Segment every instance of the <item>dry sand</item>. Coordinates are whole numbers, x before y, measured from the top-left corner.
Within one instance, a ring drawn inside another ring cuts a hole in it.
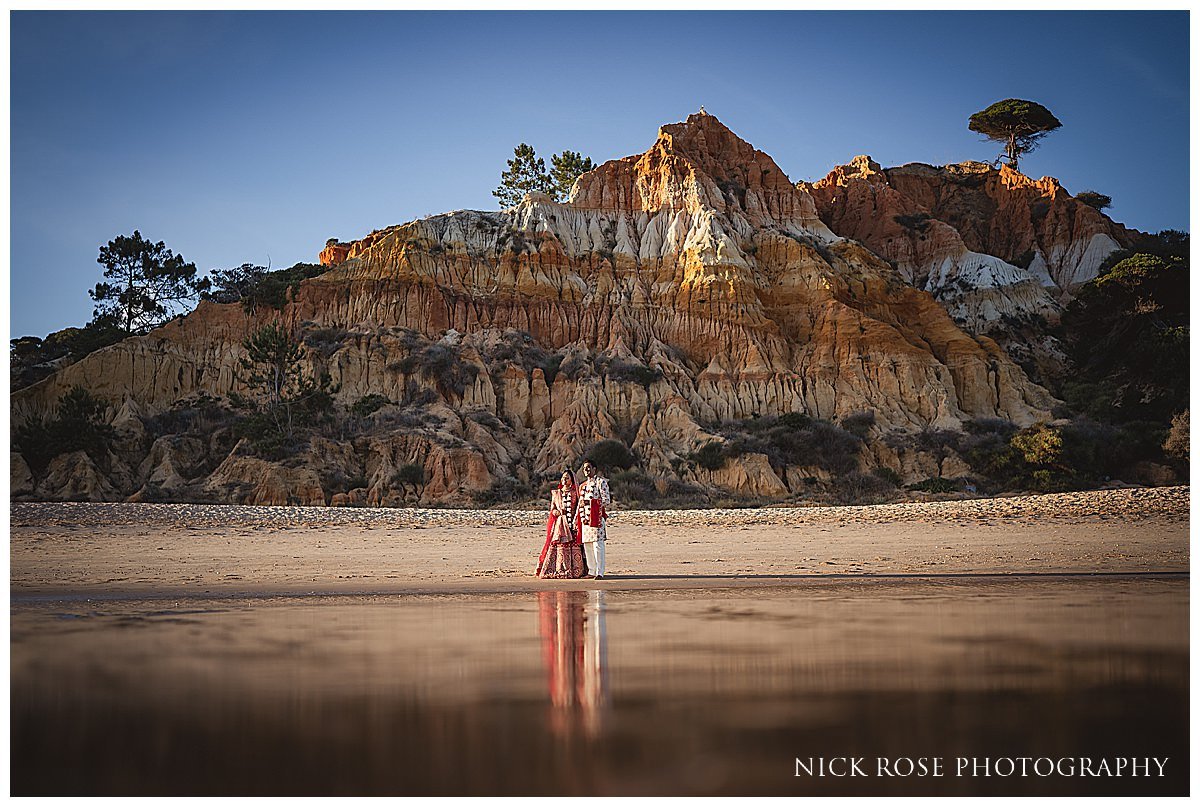
[[[1189,487],[1126,489],[990,499],[845,507],[615,512],[610,521],[606,580],[542,581],[531,574],[544,539],[545,514],[533,511],[416,509],[353,509],[160,504],[16,503],[11,504],[11,595],[18,598],[264,595],[295,593],[521,591],[548,588],[677,588],[779,585],[822,577],[923,577],[1000,575],[1188,573]]]

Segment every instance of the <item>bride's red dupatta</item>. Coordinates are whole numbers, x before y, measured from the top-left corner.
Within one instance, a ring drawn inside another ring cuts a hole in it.
[[[557,517],[551,512],[548,515],[545,543],[539,557],[535,573],[540,572],[551,542]],[[578,505],[578,486],[574,485],[570,487],[571,505],[572,513],[577,515]],[[562,490],[561,485],[558,489],[561,494]],[[554,508],[551,504],[551,510]]]

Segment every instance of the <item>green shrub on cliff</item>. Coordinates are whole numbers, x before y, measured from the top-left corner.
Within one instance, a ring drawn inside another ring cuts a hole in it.
[[[636,360],[619,359],[609,363],[605,369],[608,380],[623,383],[633,383],[647,388],[662,378],[662,371],[657,367],[652,367]]]
[[[12,391],[31,385],[52,374],[58,367],[75,362],[94,351],[118,342],[126,336],[111,317],[97,317],[81,328],[71,327],[50,333],[44,339],[30,335],[10,340],[10,381]]]
[[[906,229],[920,233],[924,232],[928,228],[931,217],[929,214],[921,212],[905,215],[897,215],[893,217],[894,221]]]
[[[645,473],[635,470],[623,470],[614,474],[611,478],[611,493],[615,501],[627,505],[651,503],[660,498],[653,479]]]
[[[301,262],[282,270],[268,272],[241,297],[243,308],[252,313],[261,307],[269,307],[280,311],[298,289],[302,281],[322,274],[329,269],[320,265]]]
[[[447,338],[431,343],[423,335],[411,330],[405,330],[401,336],[400,343],[406,354],[403,358],[388,364],[387,369],[406,376],[418,375],[433,384],[442,395],[448,398],[454,396],[461,397],[479,374],[479,367],[463,358],[461,346],[454,338]]]
[[[799,413],[786,413],[779,416],[769,416],[729,422],[715,427],[726,437],[724,456],[731,458],[748,453],[760,453],[766,455],[770,464],[782,473],[789,467],[802,466],[816,466],[836,474],[848,474],[859,469],[858,454],[862,441],[858,436],[835,424]]]
[[[33,419],[16,427],[15,442],[26,461],[35,473],[42,473],[54,457],[83,449],[97,463],[105,461],[115,431],[103,420],[108,404],[80,386],[74,386],[59,400],[53,417]]]
[[[691,455],[690,459],[701,467],[711,471],[718,470],[724,466],[727,460],[724,447],[721,443],[715,441],[707,443]]]
[[[1171,253],[1175,248],[1170,239],[1160,244],[1161,255],[1139,252],[1123,259],[1077,291],[1076,296],[1063,315],[1062,328],[1073,371],[1060,393],[1072,410],[1103,421],[1120,422],[1147,420],[1167,425],[1171,417],[1189,406],[1189,267],[1187,259]]]
[[[580,459],[589,461],[606,473],[611,473],[616,469],[629,470],[636,462],[636,458],[625,444],[619,440],[609,439],[596,442],[587,449]]]
[[[315,378],[301,369],[303,352],[300,343],[277,321],[256,329],[242,343],[247,355],[239,359],[238,379],[249,388],[249,397],[234,394],[230,396],[235,406],[248,412],[236,427],[237,434],[250,438],[257,454],[275,460],[286,455],[299,446],[301,433],[315,423],[331,418],[334,388],[327,373]]]
[[[282,309],[304,280],[322,274],[329,269],[325,266],[301,262],[285,269],[271,271],[264,267],[246,263],[234,268],[213,270],[210,274],[211,287],[201,294],[201,298],[220,303],[240,302],[247,313],[254,313],[260,308]]]
[[[891,499],[896,487],[890,480],[876,473],[864,473],[859,471],[852,472],[835,477],[830,487],[830,491],[837,503],[860,505],[881,503]]]
[[[399,468],[392,477],[392,483],[404,489],[411,485],[416,492],[419,492],[421,487],[427,482],[426,472],[423,466],[413,463],[406,463]]]
[[[494,482],[488,489],[474,492],[473,498],[476,503],[483,506],[489,506],[499,504],[509,504],[526,501],[534,498],[536,494],[531,485],[513,477],[505,477]]]
[[[350,406],[349,410],[352,415],[358,418],[367,418],[384,406],[391,404],[393,402],[386,396],[376,393],[372,393],[361,397]]]
[[[496,342],[484,350],[482,357],[490,372],[495,376],[509,365],[519,367],[531,376],[536,369],[542,369],[546,384],[552,384],[563,358],[560,354],[553,354],[542,348],[527,331],[509,329],[502,333]]]

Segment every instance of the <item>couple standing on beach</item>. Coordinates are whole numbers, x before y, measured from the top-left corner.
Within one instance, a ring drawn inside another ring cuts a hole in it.
[[[591,461],[585,461],[581,469],[585,482],[576,486],[575,476],[570,469],[563,471],[559,486],[552,491],[545,543],[538,561],[536,575],[541,578],[576,579],[591,575],[597,580],[604,577],[607,507],[612,503],[608,480],[601,476]]]

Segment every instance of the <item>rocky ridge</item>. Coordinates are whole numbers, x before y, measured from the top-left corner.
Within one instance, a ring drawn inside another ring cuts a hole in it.
[[[861,242],[894,265],[908,281],[932,294],[967,332],[990,335],[1037,377],[1052,377],[1062,372],[1062,351],[1046,330],[1056,323],[1073,290],[1097,275],[1098,268],[1111,252],[1130,246],[1137,234],[1076,200],[1053,178],[1031,179],[1005,165],[997,169],[985,163],[967,162],[937,167],[916,163],[885,169],[865,154],[835,169],[818,182],[798,184],[813,197],[823,221],[838,234]]]
[[[201,498],[250,504],[396,504],[464,501],[505,481],[536,482],[573,462],[590,443],[615,437],[629,445],[647,475],[704,490],[767,498],[794,495],[820,476],[820,469],[778,468],[762,454],[742,453],[714,471],[695,464],[694,453],[709,442],[725,442],[719,423],[794,412],[834,422],[867,411],[875,418],[859,452],[861,468],[887,467],[909,482],[945,472],[945,460],[883,445],[884,433],[958,427],[975,418],[1001,418],[1022,426],[1048,419],[1054,402],[987,334],[988,294],[996,310],[1053,312],[1058,296],[1096,265],[1103,246],[1124,236],[1068,200],[1028,228],[1006,234],[1007,213],[972,224],[967,209],[1007,187],[1035,199],[1065,195],[1051,179],[1037,183],[1003,170],[958,195],[932,190],[956,171],[920,168],[882,169],[865,159],[811,186],[793,184],[773,160],[736,136],[713,116],[701,114],[662,128],[648,152],[608,162],[579,178],[566,204],[535,194],[505,212],[457,211],[378,230],[358,242],[329,242],[320,256],[331,270],[303,282],[282,311],[247,313],[238,305],[202,302],[194,313],[101,350],[12,396],[13,421],[49,412],[63,392],[78,384],[109,401],[122,440],[107,458],[58,457],[37,481],[14,457],[13,478],[39,498]],[[331,375],[342,407],[373,394],[389,400],[352,435],[320,434],[296,458],[269,463],[219,429],[209,435],[166,433],[154,421],[201,398],[246,391],[235,375],[243,337],[275,318],[304,338],[306,369]],[[412,369],[412,358],[435,349],[455,356],[454,380]],[[893,230],[906,210],[929,215],[927,244]],[[419,465],[426,481],[418,490],[397,479],[403,466]],[[954,278],[976,288],[957,298],[936,295]],[[1036,252],[1027,270],[1006,261],[1018,249]]]

